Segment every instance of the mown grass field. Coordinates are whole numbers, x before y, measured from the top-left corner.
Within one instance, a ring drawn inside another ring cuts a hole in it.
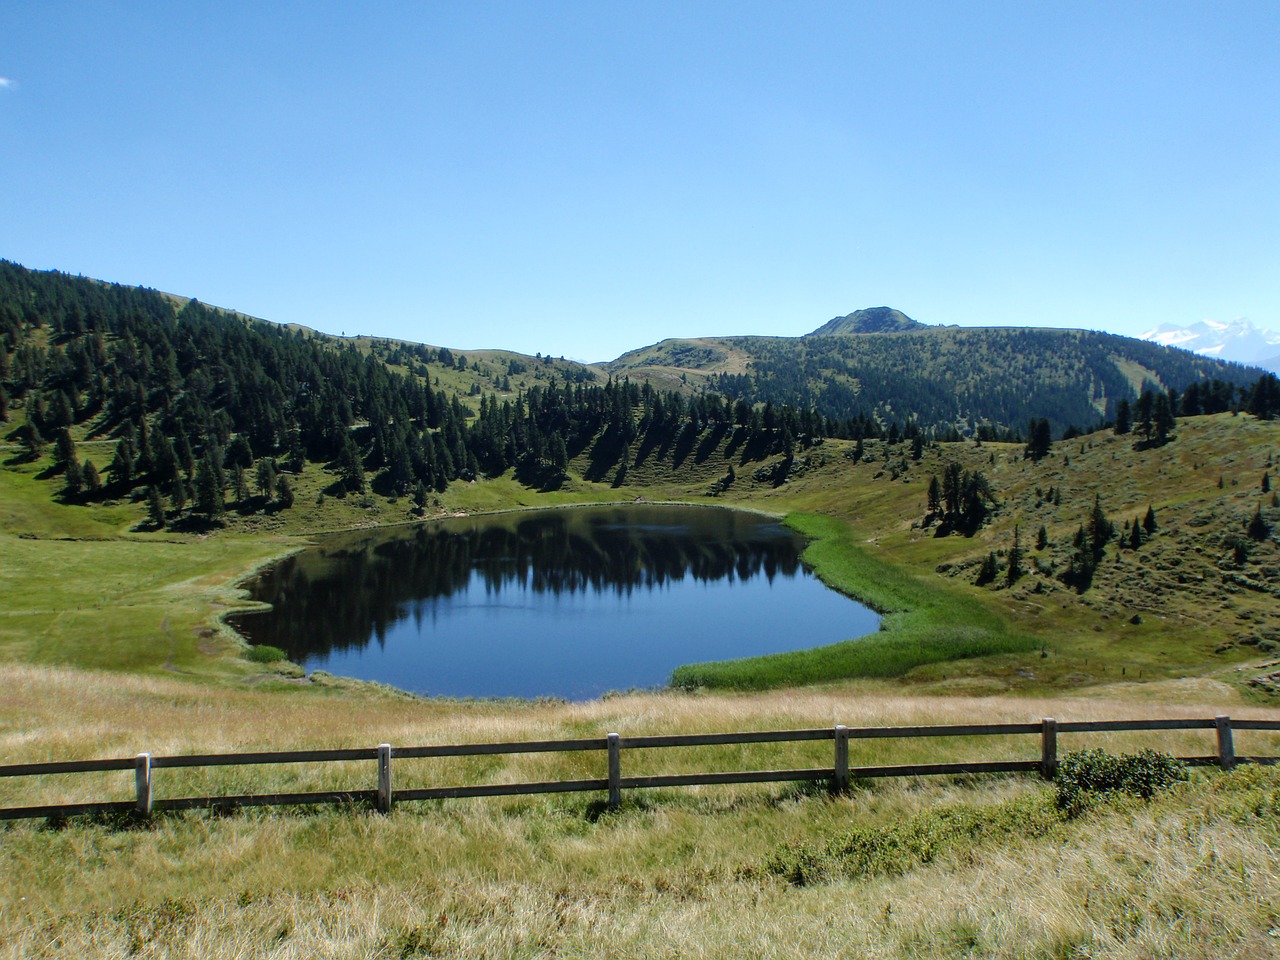
[[[669,733],[868,724],[1177,716],[1277,716],[1275,697],[1247,681],[1273,667],[1280,559],[1274,540],[1255,542],[1237,564],[1232,541],[1257,506],[1279,520],[1259,484],[1280,446],[1280,425],[1224,416],[1183,422],[1169,447],[1134,452],[1133,439],[1098,435],[1059,445],[1038,465],[1004,445],[927,448],[921,462],[873,443],[859,464],[835,441],[802,454],[802,468],[780,487],[751,479],[749,468],[715,498],[708,494],[725,463],[635,464],[623,488],[571,480],[561,492],[539,495],[508,479],[453,486],[428,507],[428,516],[586,502],[668,499],[767,510],[816,537],[808,558],[829,582],[889,613],[873,659],[847,647],[724,667],[730,686],[780,689],[619,696],[587,704],[431,701],[248,662],[218,616],[245,601],[235,582],[321,531],[414,520],[408,502],[319,496],[331,479],[313,464],[297,479],[295,508],[278,514],[230,515],[226,528],[206,535],[138,532],[142,502],[69,507],[52,502],[42,463],[0,466],[0,763],[170,753]],[[405,804],[388,817],[355,808],[161,816],[140,828],[92,822],[0,825],[0,957],[89,956],[223,957],[598,956],[784,957],[1280,956],[1274,851],[1280,838],[1280,779],[1262,769],[1225,775],[1209,770],[1151,801],[1104,801],[1075,820],[1045,820],[1052,790],[1034,777],[961,778],[858,785],[848,798],[786,786],[709,787],[627,794],[622,811],[608,814],[595,795]],[[1000,825],[1026,813],[1028,828],[940,846],[934,856],[887,863],[885,870],[796,888],[765,866],[785,844],[821,844],[858,826],[875,832],[911,822],[930,832],[955,812]],[[1153,505],[1161,528],[1135,552],[1109,548],[1090,591],[1078,595],[1053,576],[1096,494],[1116,523]],[[921,524],[928,478],[952,459],[988,475],[1001,506],[975,538],[937,538]],[[372,786],[371,763],[329,771],[297,767],[157,773],[157,795]],[[477,758],[397,770],[397,784],[602,776],[603,756]],[[824,765],[829,744],[669,751],[626,760],[628,773]],[[1036,755],[1035,743],[856,743],[854,764]],[[0,782],[0,805],[130,797],[127,774]],[[973,586],[977,562],[990,551],[1006,551],[1018,526],[1030,571],[1014,585]],[[1115,735],[1059,745],[1211,753],[1206,733],[1151,739]],[[936,656],[959,636],[994,644],[964,659]],[[1280,753],[1278,738],[1238,734],[1238,753]],[[1040,523],[1052,542],[1043,552],[1029,548]],[[1054,485],[1061,502],[1035,494]]]

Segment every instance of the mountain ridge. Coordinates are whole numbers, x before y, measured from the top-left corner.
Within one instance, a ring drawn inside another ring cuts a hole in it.
[[[926,328],[925,324],[919,323],[897,309],[886,306],[858,309],[842,317],[836,317],[806,335],[811,337],[816,336],[904,332]]]

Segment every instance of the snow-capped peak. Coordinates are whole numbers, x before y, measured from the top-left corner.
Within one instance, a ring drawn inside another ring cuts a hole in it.
[[[1138,338],[1168,346],[1177,347],[1222,360],[1238,362],[1274,370],[1280,367],[1280,333],[1254,326],[1248,319],[1241,318],[1232,322],[1226,322],[1207,319],[1185,326],[1166,323],[1140,334]]]

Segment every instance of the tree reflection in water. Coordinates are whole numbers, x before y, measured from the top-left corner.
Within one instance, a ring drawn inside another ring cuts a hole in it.
[[[412,527],[335,536],[272,567],[248,584],[254,598],[274,605],[271,613],[236,616],[232,624],[254,643],[278,645],[299,663],[393,683],[422,692],[483,695],[570,694],[566,689],[490,689],[482,679],[469,690],[444,690],[431,680],[446,641],[451,655],[482,638],[488,663],[476,664],[471,673],[502,673],[513,643],[530,642],[537,634],[529,618],[549,619],[557,636],[584,627],[577,617],[584,603],[606,616],[607,633],[636,615],[641,602],[676,605],[677,586],[764,584],[806,576],[799,560],[804,541],[775,521],[741,512],[715,508],[636,506],[540,511],[434,522]],[[403,675],[404,652],[396,654],[400,667],[352,669],[352,660],[369,661],[371,645],[380,650],[411,623],[425,681]],[[734,624],[724,605],[742,606],[742,589],[717,602],[703,589],[695,604],[710,621],[686,623],[689,634],[750,630],[753,624]],[[834,636],[797,643],[775,641],[766,651],[827,643],[876,629],[873,613],[868,628],[850,622],[864,609],[813,582],[811,589],[836,600],[847,621]],[[580,675],[582,652],[591,650],[591,637],[578,637],[578,649],[547,649],[535,660]],[[621,686],[659,683],[679,662],[742,655],[729,646],[729,653],[680,657]],[[652,636],[681,628],[670,624],[631,646],[691,648],[680,638]],[[462,625],[464,636],[443,637],[441,625],[478,606],[481,620]],[[577,693],[589,696],[603,691],[588,681]],[[507,662],[510,671],[527,675],[529,670]]]

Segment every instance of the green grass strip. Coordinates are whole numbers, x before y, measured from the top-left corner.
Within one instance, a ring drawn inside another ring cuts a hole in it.
[[[879,633],[811,649],[677,667],[671,676],[672,687],[755,690],[862,677],[896,677],[924,664],[1035,650],[1039,644],[1034,638],[1011,632],[1000,617],[976,601],[873,557],[856,541],[854,531],[840,520],[815,514],[791,514],[785,522],[811,540],[803,556],[823,582],[883,615]]]

